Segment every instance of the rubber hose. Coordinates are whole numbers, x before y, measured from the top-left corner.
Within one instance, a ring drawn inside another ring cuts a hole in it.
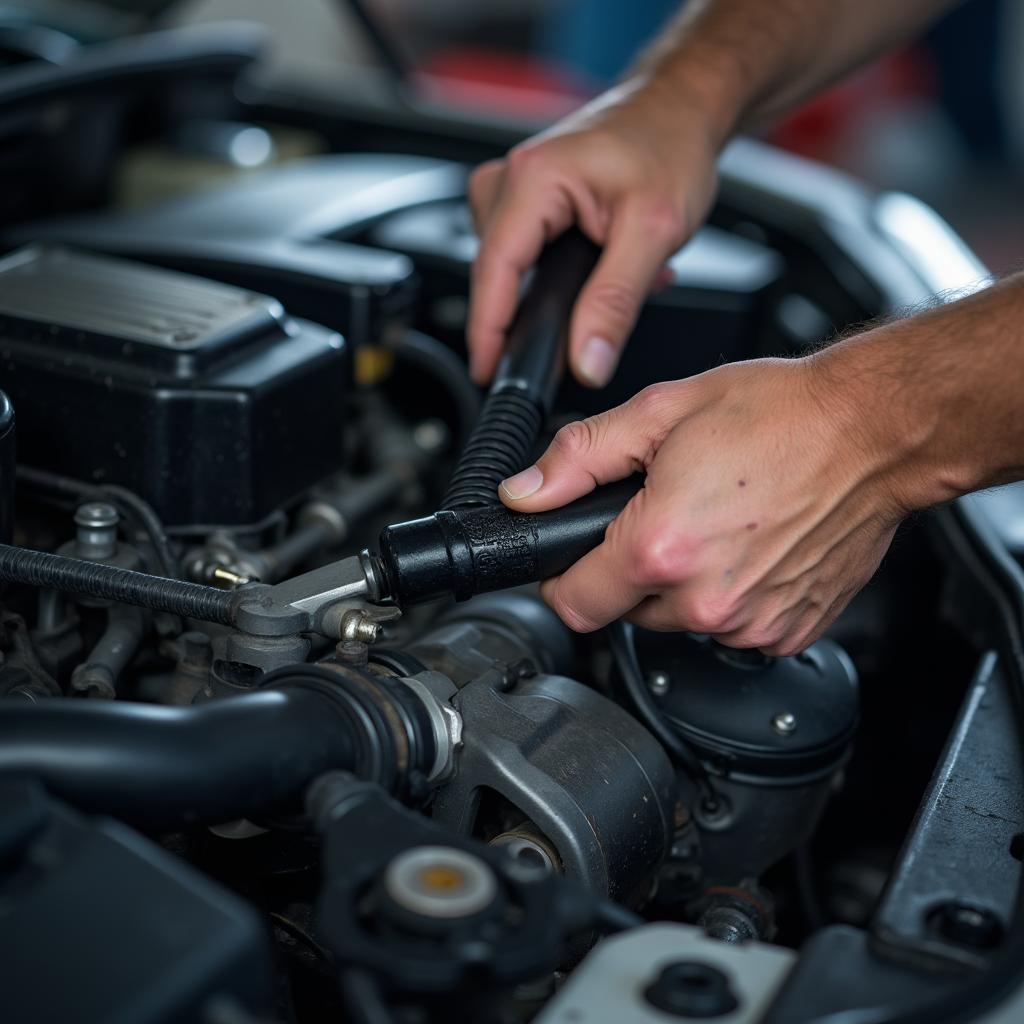
[[[452,403],[456,416],[459,437],[462,441],[469,436],[478,418],[481,403],[477,390],[468,375],[465,364],[458,356],[438,340],[421,332],[409,329],[388,342],[388,349],[402,362],[423,371],[442,385]]]
[[[533,447],[540,432],[543,413],[536,403],[512,390],[488,395],[477,426],[461,456],[442,503],[442,509],[495,505],[499,503],[497,491],[502,480],[517,473],[529,463]]]
[[[0,544],[0,580],[56,590],[135,605],[199,620],[231,625],[235,597],[231,592],[182,581],[169,579],[58,555]]]
[[[29,704],[5,702],[0,706],[0,777],[34,775],[54,794],[85,811],[110,814],[136,825],[160,829],[219,822],[270,813],[301,797],[305,787],[325,770],[354,768],[356,744],[352,725],[334,710],[331,698],[311,689],[283,687],[196,706],[170,707],[117,702],[51,701]]]

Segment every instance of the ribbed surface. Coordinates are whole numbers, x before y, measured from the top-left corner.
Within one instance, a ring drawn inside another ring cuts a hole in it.
[[[0,580],[24,584],[126,603],[210,622],[230,625],[233,596],[230,592],[187,582],[173,580],[68,557],[0,544]]]
[[[476,427],[461,456],[442,505],[446,509],[499,504],[497,489],[501,481],[525,468],[528,463],[541,426],[541,411],[535,403],[513,390],[488,396]]]

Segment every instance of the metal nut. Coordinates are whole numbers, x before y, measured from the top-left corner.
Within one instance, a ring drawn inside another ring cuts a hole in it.
[[[772,720],[772,727],[777,734],[787,736],[796,731],[797,721],[794,715],[789,712],[780,712],[775,715]]]

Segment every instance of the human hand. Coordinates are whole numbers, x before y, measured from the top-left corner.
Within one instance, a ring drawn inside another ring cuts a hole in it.
[[[468,334],[471,374],[480,385],[488,382],[494,373],[517,303],[522,278],[536,260],[544,244],[575,223],[592,241],[604,247],[602,257],[579,297],[570,323],[569,364],[576,377],[587,386],[601,387],[609,381],[646,295],[669,279],[664,262],[700,224],[709,209],[715,190],[715,158],[720,140],[714,137],[696,103],[690,112],[684,98],[649,81],[612,90],[541,135],[514,148],[505,159],[483,164],[470,180],[470,202],[481,244],[473,269]]]
[[[899,522],[909,509],[896,484],[900,447],[849,394],[845,399],[816,356],[798,360],[769,359],[726,365],[689,379],[653,385],[620,407],[563,428],[537,464],[501,484],[502,501],[516,510],[534,512],[558,507],[608,482],[645,470],[646,484],[608,529],[603,542],[563,574],[545,582],[541,592],[565,623],[579,632],[592,631],[623,615],[644,628],[708,633],[727,645],[784,656],[804,649],[817,639],[876,570]]]

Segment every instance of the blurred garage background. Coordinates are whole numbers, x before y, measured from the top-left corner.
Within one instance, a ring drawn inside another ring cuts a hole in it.
[[[35,0],[33,14],[83,37],[142,27],[240,19],[265,23],[272,32],[272,58],[265,73],[314,95],[410,88],[438,105],[503,120],[535,122],[550,120],[613,81],[678,6],[676,0],[650,0],[626,5],[618,0],[295,0]],[[796,112],[767,136],[778,145],[841,167],[878,186],[912,191],[939,210],[997,274],[1015,268],[1021,259],[1024,206],[1020,201],[1024,160],[1024,5],[1018,0],[970,0],[956,8],[912,47],[885,57]]]

